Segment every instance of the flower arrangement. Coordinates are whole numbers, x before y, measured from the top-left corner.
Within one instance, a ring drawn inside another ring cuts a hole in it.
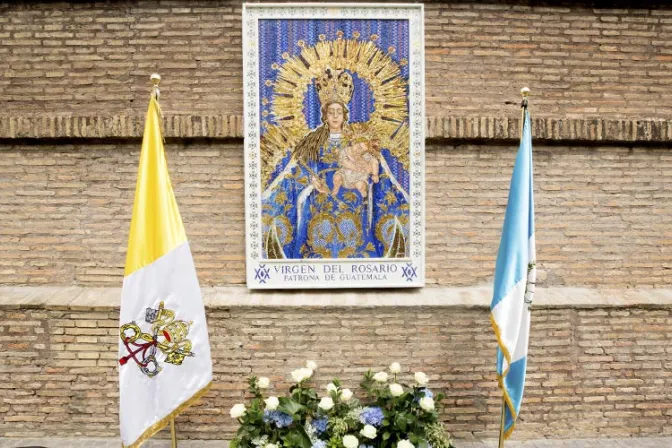
[[[339,380],[335,379],[326,386],[324,395],[319,397],[315,389],[308,386],[318,366],[310,360],[305,367],[295,370],[291,374],[295,384],[290,388],[288,397],[264,396],[270,385],[268,378],[249,377],[249,390],[254,397],[247,408],[244,404],[236,404],[229,412],[241,424],[229,448],[454,448],[450,436],[438,418],[438,403],[444,398],[443,394],[434,395],[428,387],[428,376],[421,372],[414,373],[414,385],[403,384],[399,378],[402,369],[398,363],[392,363],[388,372],[366,373],[360,386],[367,396],[363,401],[358,400],[350,389],[343,388]]]

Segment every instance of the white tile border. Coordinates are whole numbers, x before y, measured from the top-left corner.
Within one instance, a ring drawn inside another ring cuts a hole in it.
[[[244,140],[246,251],[246,275],[248,288],[260,289],[317,288],[341,288],[343,283],[334,276],[326,276],[325,269],[335,264],[342,266],[346,275],[348,269],[356,269],[359,265],[370,267],[394,268],[394,272],[377,279],[366,279],[346,280],[350,286],[362,288],[416,288],[425,286],[425,222],[424,167],[426,122],[425,113],[424,5],[416,3],[400,4],[386,3],[243,3],[242,31],[243,49]],[[405,19],[409,21],[409,80],[410,182],[413,186],[410,201],[409,257],[402,260],[383,259],[297,260],[266,260],[262,258],[261,191],[260,117],[259,112],[259,73],[258,24],[260,19]],[[283,269],[286,265],[301,268],[309,265],[319,271],[320,281],[311,280],[285,281],[283,276],[272,269]]]

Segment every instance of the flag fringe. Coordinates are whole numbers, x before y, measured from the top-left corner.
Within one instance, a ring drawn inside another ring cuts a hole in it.
[[[151,426],[146,430],[141,435],[136,441],[129,445],[124,445],[122,441],[122,448],[139,448],[142,444],[168,425],[172,419],[184,411],[204,395],[208,391],[212,384],[211,380],[207,385],[198,391],[191,397],[185,401],[169,414]]]
[[[504,435],[504,439],[508,439],[512,433],[516,425],[517,415],[512,403],[511,399],[504,385],[503,381],[504,377],[499,375],[497,375],[498,382],[501,389],[502,389],[503,395],[504,400],[512,416],[513,420],[513,424],[509,429],[505,431]],[[503,425],[506,422],[502,422]]]
[[[517,414],[504,384],[504,378],[508,373],[511,363],[511,357],[501,338],[501,332],[491,312],[490,314],[490,321],[494,332],[496,336],[499,347],[507,361],[507,370],[501,375],[497,374],[497,378],[499,386],[503,393],[504,400],[513,418],[513,424],[504,434],[504,439],[508,439],[512,433],[516,425]],[[505,422],[501,422],[502,426]]]
[[[507,348],[503,342],[501,334],[501,331],[496,321],[491,311],[490,316],[490,322],[496,337],[498,345],[504,356],[507,362],[507,369],[503,372],[501,376],[504,377],[507,375],[511,364],[511,356]]]

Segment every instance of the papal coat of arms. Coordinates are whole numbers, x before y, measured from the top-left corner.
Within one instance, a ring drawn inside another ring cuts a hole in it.
[[[192,322],[187,322],[175,319],[175,313],[171,310],[164,308],[164,302],[160,301],[158,309],[146,308],[145,322],[150,325],[149,332],[144,332],[136,322],[127,323],[120,327],[120,338],[128,351],[127,355],[119,359],[120,365],[125,365],[132,359],[143,373],[151,378],[157,375],[162,370],[157,357],[159,353],[165,356],[165,362],[175,365],[181,365],[185,358],[196,355],[191,351],[192,343],[187,337]]]

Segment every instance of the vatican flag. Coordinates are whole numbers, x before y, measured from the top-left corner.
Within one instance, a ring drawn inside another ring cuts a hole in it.
[[[145,125],[125,267],[120,315],[119,367],[120,407],[120,430],[123,447],[138,447],[206,392],[212,381],[212,366],[205,312],[196,272],[185,231],[170,182],[161,129],[161,114],[156,95],[152,95]]]

